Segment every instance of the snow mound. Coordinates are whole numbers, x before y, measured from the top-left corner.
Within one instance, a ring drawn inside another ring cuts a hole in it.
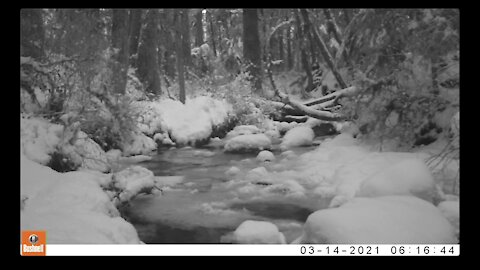
[[[234,166],[233,166],[229,168],[225,173],[227,176],[232,177],[236,175],[240,172],[240,169],[238,167]]]
[[[228,132],[226,136],[228,138],[232,138],[241,135],[245,135],[256,134],[261,133],[260,129],[257,127],[253,125],[238,125],[240,126],[236,126],[232,131]]]
[[[29,159],[44,165],[50,161],[50,155],[56,151],[56,146],[60,143],[63,132],[63,126],[49,123],[46,119],[38,118],[28,118],[21,115],[21,128],[20,132],[21,146],[23,154],[26,155]]]
[[[459,209],[460,211],[459,201],[444,201],[440,203],[437,207],[454,228],[456,234],[458,238],[459,235]]]
[[[260,151],[256,158],[258,160],[263,162],[268,161],[274,161],[275,159],[275,157],[272,152],[271,152],[267,150]]]
[[[228,140],[224,147],[226,152],[234,152],[251,151],[269,149],[271,148],[271,141],[266,135],[262,134],[253,134],[249,135],[241,135]]]
[[[193,144],[198,141],[202,141],[209,138],[214,127],[218,126],[224,123],[234,109],[224,100],[217,100],[210,97],[202,96],[191,99],[187,99],[186,104],[183,104],[179,101],[169,99],[147,102],[148,101],[137,102],[136,105],[143,116],[139,120],[139,126],[142,132],[150,135],[163,132],[169,134],[172,141],[179,144]]]
[[[143,167],[139,166],[131,166],[119,172],[113,174],[112,179],[113,184],[116,189],[120,190],[118,198],[120,202],[124,202],[128,201],[133,197],[142,192],[149,193],[155,186],[155,178],[153,172]]]
[[[269,222],[248,220],[240,224],[233,234],[232,240],[236,243],[245,244],[285,244],[285,238],[283,234],[279,231],[276,225]]]
[[[411,196],[386,196],[374,198],[356,198],[340,207],[316,211],[309,216],[304,226],[304,231],[299,243],[325,244],[453,244],[457,243],[453,227],[450,224],[433,204]]]
[[[265,182],[265,181],[269,182],[267,178],[268,178],[269,174],[265,167],[258,167],[249,171],[246,175],[246,180],[253,182]]]
[[[34,162],[21,155],[21,196],[24,200],[24,205],[21,211],[21,230],[46,230],[48,234],[48,242],[54,244],[141,244],[134,227],[119,216],[118,211],[107,195],[98,184],[103,181],[97,173],[85,172],[77,172],[59,173],[47,167]]]
[[[357,196],[373,197],[387,195],[414,195],[428,200],[432,200],[434,188],[432,176],[423,161],[418,159],[416,154],[396,152],[384,152],[380,153],[372,152],[359,152],[357,157],[347,162],[343,162],[335,171],[331,179],[332,184],[336,187],[335,196],[331,202],[330,207],[336,207]],[[352,150],[356,148],[334,147],[336,155],[341,148],[345,150],[341,157],[349,154],[348,149]],[[355,156],[353,151],[350,155]]]
[[[305,126],[298,126],[293,128],[288,131],[287,132],[284,137],[281,144],[281,149],[287,149],[291,147],[300,146],[306,146],[311,145],[315,136],[314,131],[309,126],[303,125]]]
[[[96,171],[105,172],[109,171],[110,167],[107,156],[105,152],[96,142],[89,138],[87,134],[82,131],[78,131],[77,139],[73,145],[67,144],[63,145],[62,152],[72,161],[76,164],[80,165],[79,170],[92,170]]]
[[[157,149],[157,145],[153,139],[147,136],[140,132],[135,132],[130,140],[131,141],[124,142],[122,146],[123,150],[123,154],[126,156],[133,155],[137,155],[141,154],[146,155],[151,153]]]
[[[397,162],[391,166],[382,170],[365,181],[360,188],[358,196],[375,197],[389,195],[414,195],[429,200],[433,200],[433,192],[435,189],[433,177],[424,161],[416,158],[410,158],[408,159]]]

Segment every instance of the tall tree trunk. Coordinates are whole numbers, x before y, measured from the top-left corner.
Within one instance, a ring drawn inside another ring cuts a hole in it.
[[[129,39],[128,10],[124,9],[113,9],[112,22],[112,47],[114,51],[113,57],[112,68],[112,86],[115,93],[125,94],[125,90],[127,78],[127,74],[129,63],[128,59],[129,53]]]
[[[302,97],[306,97],[307,96],[306,91],[311,91],[313,87],[313,76],[311,70],[310,64],[308,63],[306,51],[305,32],[306,28],[301,26],[300,17],[297,10],[295,10],[295,16],[298,35],[299,44],[300,50],[300,59],[302,66],[302,67],[306,74],[307,78],[307,85],[305,88],[301,87],[301,93]]]
[[[201,46],[204,42],[203,37],[204,34],[203,29],[202,10],[201,8],[197,14],[196,12],[195,19],[195,46],[197,47]]]
[[[346,83],[345,82],[340,74],[336,68],[333,62],[332,56],[329,52],[327,47],[323,40],[315,28],[313,28],[308,15],[308,11],[305,9],[301,9],[301,13],[305,24],[313,35],[314,40],[319,48],[322,55],[324,59],[327,63],[332,72],[342,89],[347,87]]]
[[[291,26],[289,26],[289,27],[286,34],[287,34],[287,39],[286,37],[287,43],[287,54],[288,70],[291,70],[293,67],[293,59],[291,47]],[[288,19],[287,17],[286,19]]]
[[[29,56],[35,58],[40,58],[44,56],[43,47],[45,38],[45,34],[43,25],[42,14],[42,9],[21,9],[20,12],[20,56]]]
[[[182,39],[186,38],[183,36],[184,32],[184,21],[182,18],[182,14],[178,14],[178,12],[182,13],[182,11],[176,11],[180,18],[176,17],[180,20],[177,20],[176,29],[176,34],[175,38],[177,46],[176,45],[177,51],[177,58],[176,56],[177,63],[177,67],[179,87],[179,97],[181,102],[185,104],[185,91],[184,68],[184,47],[181,45],[184,44],[184,40]]]
[[[216,48],[215,35],[213,23],[213,21],[212,19],[213,15],[211,11],[208,12],[208,16],[210,27],[210,37],[212,44],[213,52],[215,57],[217,57],[217,52]]]
[[[284,62],[285,58],[284,55],[284,45],[283,47],[284,39],[283,41],[284,34],[282,33],[286,32],[284,31],[283,30],[281,35],[278,36],[279,52],[279,59],[283,61],[282,62],[280,66],[282,70],[283,70],[285,66]]]
[[[138,9],[131,9],[130,12],[130,35],[129,33],[130,39],[130,50],[129,54],[130,64],[135,67],[137,66],[136,63],[136,58],[135,56],[138,52],[139,39],[141,30],[142,22],[142,11],[144,10]]]
[[[158,64],[157,46],[158,44],[157,30],[158,22],[158,10],[154,9],[146,10],[146,26],[141,36],[141,43],[139,47],[138,58],[138,72],[139,78],[143,83],[147,92],[153,93],[157,95],[161,95],[161,86],[159,69]]]
[[[261,68],[261,54],[259,34],[258,23],[258,16],[257,9],[243,9],[243,51],[245,60],[247,64],[247,71],[251,77],[251,81],[253,92],[262,95]]]
[[[192,63],[191,53],[190,36],[190,31],[189,18],[188,13],[189,15],[189,10],[187,9],[181,9],[181,13],[180,13],[182,37],[182,46],[183,50],[184,64],[190,66]]]
[[[324,14],[327,19],[327,28],[329,33],[332,34],[339,45],[342,43],[341,36],[342,36],[339,28],[335,21],[335,20],[329,9],[323,9]]]

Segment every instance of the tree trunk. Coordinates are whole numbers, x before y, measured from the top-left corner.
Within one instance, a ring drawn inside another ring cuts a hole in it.
[[[141,43],[139,47],[138,58],[138,72],[139,78],[143,83],[147,92],[153,93],[157,95],[161,95],[161,89],[160,76],[158,64],[157,46],[158,44],[157,30],[158,22],[158,10],[154,9],[149,9],[146,14],[146,26],[141,37]]]
[[[324,14],[327,19],[327,26],[328,32],[330,32],[332,34],[339,45],[342,43],[340,30],[339,29],[337,24],[336,23],[334,18],[329,9],[323,9]]]
[[[114,51],[113,57],[112,68],[112,86],[115,93],[125,94],[125,90],[127,78],[127,74],[129,63],[129,39],[128,10],[124,9],[113,9],[112,22],[112,47]]]
[[[130,64],[135,67],[137,66],[136,63],[136,59],[137,59],[135,55],[138,53],[139,39],[141,30],[142,22],[142,11],[144,10],[138,9],[131,9],[130,12],[130,35],[129,33],[130,39],[130,50],[129,54]]]
[[[286,40],[287,42],[287,60],[288,70],[291,70],[293,67],[293,58],[291,48],[291,28],[290,25],[287,31],[287,36]]]
[[[189,18],[188,13],[189,15],[189,10],[187,9],[181,9],[181,13],[180,13],[182,37],[182,43],[184,62],[185,65],[190,66],[192,63],[191,53],[190,36],[190,31]]]
[[[195,16],[195,30],[196,28],[195,35],[195,45],[196,47],[200,47],[204,42],[203,37],[204,34],[203,30],[202,15],[203,17],[202,10],[201,8],[198,13]]]
[[[245,61],[247,64],[247,71],[251,77],[250,81],[251,81],[253,92],[262,95],[261,68],[261,54],[259,34],[258,23],[258,18],[257,9],[243,9],[243,50]]]
[[[45,38],[45,34],[43,25],[42,14],[42,9],[20,9],[20,17],[20,56],[29,56],[37,59],[44,56],[43,47]]]
[[[310,64],[308,63],[307,56],[305,49],[306,46],[305,41],[305,27],[301,27],[300,20],[298,13],[299,12],[295,10],[296,23],[298,31],[298,37],[300,49],[300,58],[303,70],[306,72],[307,80],[307,85],[304,89],[302,84],[300,87],[301,87],[301,94],[304,98],[307,96],[306,91],[311,91],[313,87],[313,76],[311,70]]]
[[[185,25],[183,25],[185,21],[181,18],[184,15],[180,13],[180,17],[178,21],[177,19],[176,35],[175,40],[176,38],[177,50],[177,67],[179,87],[179,96],[180,100],[184,105],[185,103],[185,90],[184,69],[184,53],[185,51],[183,46],[180,45],[184,44],[184,39],[185,37],[182,35],[185,33],[184,30]],[[182,11],[177,11],[175,12],[180,12],[182,13]]]
[[[333,63],[332,57],[329,52],[327,47],[320,35],[318,33],[316,29],[312,27],[312,25],[308,16],[308,13],[306,9],[301,9],[301,13],[305,24],[310,30],[313,35],[314,40],[319,48],[322,55],[324,59],[327,63],[329,67],[334,75],[341,88],[347,88],[347,86],[345,82]]]
[[[208,14],[209,14],[208,19],[209,17],[210,31],[210,37],[212,44],[213,52],[215,57],[217,57],[217,53],[215,39],[215,34],[212,20],[212,16],[213,16],[211,11],[209,11]]]

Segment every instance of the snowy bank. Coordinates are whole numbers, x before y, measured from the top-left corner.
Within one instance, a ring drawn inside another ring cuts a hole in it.
[[[303,235],[293,242],[297,243],[328,244],[454,244],[458,242],[455,236],[454,229],[435,206],[423,200],[410,196],[388,196],[373,198],[357,198],[337,208],[319,210],[310,215],[305,223]]]
[[[48,238],[47,242],[53,244],[135,244],[141,243],[133,226],[122,218],[107,194],[100,188],[100,183],[108,181],[108,175],[97,174],[88,172],[77,172],[59,173],[47,167],[34,162],[21,155],[21,197],[23,201],[21,213],[21,230],[46,230]]]

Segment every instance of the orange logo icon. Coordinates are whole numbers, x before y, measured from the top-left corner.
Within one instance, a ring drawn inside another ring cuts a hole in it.
[[[46,232],[44,231],[22,231],[21,252],[22,256],[45,256],[46,254]]]

